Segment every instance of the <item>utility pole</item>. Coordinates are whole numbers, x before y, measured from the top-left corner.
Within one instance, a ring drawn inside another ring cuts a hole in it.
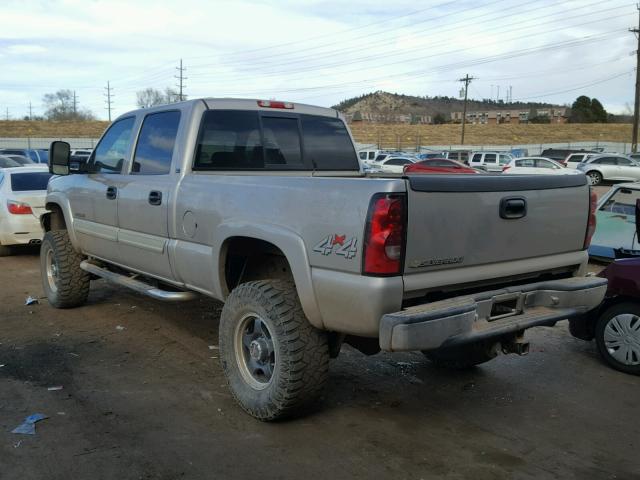
[[[496,101],[499,101],[500,97],[500,87],[501,86],[497,85],[497,94]]]
[[[111,121],[111,113],[112,105],[113,101],[112,100],[113,95],[111,92],[110,83],[108,80],[107,85],[107,87],[105,87],[106,93],[103,95],[107,98],[106,99],[105,101],[107,105],[106,109],[108,110],[108,119],[110,123]]]
[[[7,122],[9,119],[9,109],[7,106],[6,111],[6,118],[5,118]]]
[[[462,126],[461,141],[461,145],[464,145],[465,128],[466,120],[467,103],[468,95],[468,86],[471,81],[475,79],[474,77],[470,77],[467,73],[464,78],[457,80],[464,83],[464,103],[463,107]]]
[[[32,104],[30,100],[29,105],[29,121],[32,121]]]
[[[177,69],[179,73],[180,74],[174,77],[179,80],[179,84],[177,85],[179,89],[179,96],[178,94],[179,101],[183,101],[185,98],[184,99],[183,89],[187,87],[184,84],[184,80],[188,79],[184,76],[183,72],[186,71],[186,68],[183,68],[183,63],[181,58],[180,61],[180,66],[175,68]]]
[[[77,111],[77,99],[76,92],[74,89],[73,94],[73,112],[75,118]]]
[[[634,110],[634,114],[632,136],[632,145],[631,149],[634,154],[638,151],[638,132],[639,126],[640,104],[640,3],[637,7],[639,13],[638,24],[638,28],[629,30],[636,35],[638,41],[637,43],[636,58],[637,56],[636,75],[635,95]]]

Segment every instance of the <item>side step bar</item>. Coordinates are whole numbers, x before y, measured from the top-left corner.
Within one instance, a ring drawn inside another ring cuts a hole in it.
[[[194,292],[184,291],[168,291],[160,289],[156,287],[130,277],[110,271],[84,260],[80,265],[82,269],[90,273],[103,278],[108,281],[131,289],[137,292],[162,301],[171,302],[190,300],[197,298],[197,296]]]

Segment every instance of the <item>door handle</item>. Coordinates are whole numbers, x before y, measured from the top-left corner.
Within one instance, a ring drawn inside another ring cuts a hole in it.
[[[151,191],[149,194],[148,200],[149,204],[154,205],[161,205],[162,201],[162,193],[159,191]]]
[[[509,197],[507,198],[503,198],[500,203],[500,217],[504,219],[515,219],[522,218],[526,216],[527,210],[527,206],[525,197]]]
[[[108,186],[106,192],[106,198],[112,200],[116,199],[117,197],[117,188],[113,186]]]

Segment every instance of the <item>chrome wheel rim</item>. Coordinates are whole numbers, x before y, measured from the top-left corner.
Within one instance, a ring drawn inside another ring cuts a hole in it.
[[[600,176],[599,174],[595,172],[592,172],[588,174],[589,180],[591,185],[596,185],[600,183]]]
[[[604,328],[604,341],[605,347],[609,355],[618,362],[624,365],[631,366],[635,366],[640,365],[640,318],[636,315],[624,313],[611,318]]]
[[[57,292],[57,281],[59,272],[57,263],[52,249],[48,249],[46,253],[45,262],[46,275],[48,287],[51,292]]]
[[[264,390],[271,382],[275,369],[276,362],[275,347],[271,332],[266,322],[258,315],[254,313],[248,313],[239,321],[235,330],[235,349],[236,360],[243,379],[253,388],[257,390]]]

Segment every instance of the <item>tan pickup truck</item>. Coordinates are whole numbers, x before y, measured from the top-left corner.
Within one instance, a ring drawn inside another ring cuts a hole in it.
[[[42,223],[46,232],[41,249],[42,280],[49,302],[60,309],[84,304],[92,278],[101,277],[163,301],[181,301],[199,294],[225,301],[219,328],[220,359],[232,393],[245,411],[264,421],[298,413],[317,401],[328,379],[329,361],[345,342],[369,354],[381,351],[423,351],[432,362],[451,367],[465,367],[489,361],[499,352],[527,353],[523,330],[581,315],[601,303],[607,280],[584,276],[589,242],[593,232],[595,200],[584,175],[549,176],[451,175],[368,175],[362,172],[349,130],[337,111],[293,103],[253,100],[201,99],[125,113],[111,124],[86,163],[70,163],[68,143],[54,142],[50,150],[51,170],[56,176],[50,181]]]

